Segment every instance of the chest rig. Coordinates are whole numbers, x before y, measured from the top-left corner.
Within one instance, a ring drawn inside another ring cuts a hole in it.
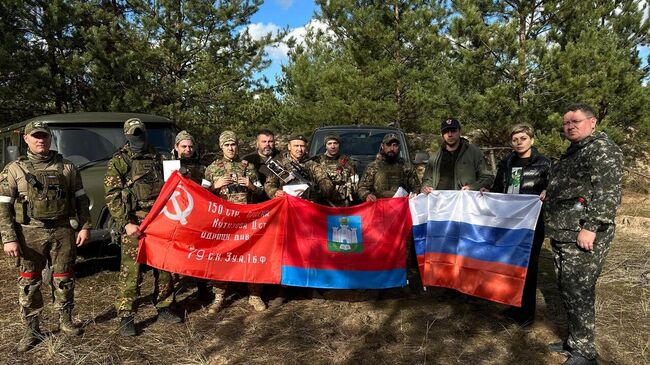
[[[71,217],[73,213],[72,209],[70,189],[63,172],[64,165],[63,164],[62,156],[57,154],[53,159],[53,163],[56,169],[39,170],[35,168],[32,162],[26,158],[19,159],[18,164],[25,173],[25,177],[27,184],[27,190],[25,195],[20,197],[17,200],[14,207],[16,212],[16,222],[23,224],[28,224],[30,219],[43,220],[57,220]]]
[[[162,172],[162,166],[155,155],[147,154],[131,157],[125,154],[123,157],[129,167],[127,177],[126,186],[129,190],[132,196],[128,207],[132,210],[146,209],[150,208],[160,192],[164,183]]]

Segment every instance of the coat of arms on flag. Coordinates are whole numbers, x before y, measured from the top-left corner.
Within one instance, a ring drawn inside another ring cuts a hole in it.
[[[362,225],[361,216],[327,216],[328,249],[333,252],[350,252],[357,253],[362,252]]]

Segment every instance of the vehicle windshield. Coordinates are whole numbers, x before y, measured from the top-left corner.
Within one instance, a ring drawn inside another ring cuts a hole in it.
[[[126,141],[123,133],[122,124],[111,126],[90,127],[86,126],[51,126],[52,138],[52,144],[51,149],[56,150],[73,163],[78,166],[98,161],[108,160]],[[152,126],[147,126],[148,141],[161,153],[168,153],[171,149],[174,136],[173,125],[154,125]]]
[[[339,131],[338,134],[341,140],[341,153],[356,158],[363,156],[368,156],[374,159],[379,150],[383,137],[388,131],[356,130],[352,131]],[[328,133],[323,132],[314,136],[313,144],[318,148],[312,148],[312,156],[325,153],[324,138]],[[400,157],[405,158],[404,148],[400,148]]]

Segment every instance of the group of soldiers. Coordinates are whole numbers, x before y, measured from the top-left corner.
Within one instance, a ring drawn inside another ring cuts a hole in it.
[[[399,157],[400,139],[391,132],[384,136],[376,158],[359,179],[355,163],[341,152],[341,138],[334,134],[324,137],[325,153],[311,158],[306,156],[307,140],[301,133],[290,136],[286,151],[276,150],[274,133],[269,130],[260,130],[256,137],[256,150],[247,156],[239,157],[239,137],[232,131],[220,133],[219,144],[223,155],[208,166],[201,165],[194,136],[183,130],[176,136],[172,158],[181,161],[180,172],[198,183],[207,180],[205,187],[221,198],[241,204],[260,202],[287,194],[284,186],[304,182],[309,187],[299,195],[313,202],[339,207],[393,197],[400,187],[411,193],[430,193],[435,190],[488,190],[493,186],[494,176],[488,169],[480,149],[461,136],[461,124],[455,119],[443,119],[440,130],[442,144],[428,162],[421,182],[410,163]],[[77,336],[82,330],[71,320],[74,301],[74,264],[76,247],[87,243],[90,227],[89,203],[77,168],[50,147],[53,138],[48,126],[41,122],[31,122],[25,126],[24,139],[28,147],[27,155],[7,165],[0,176],[0,230],[6,254],[20,259],[19,306],[25,329],[16,349],[22,352],[31,349],[42,339],[39,323],[39,315],[43,307],[41,272],[48,263],[52,270],[55,307],[60,311],[60,331]],[[569,338],[550,350],[569,353],[568,364],[595,364],[593,312],[595,284],[614,233],[613,218],[620,201],[622,158],[620,150],[604,133],[595,131],[597,121],[592,109],[582,103],[564,112],[564,135],[572,144],[553,169],[546,197],[546,217],[555,254],[561,292],[569,318]],[[104,182],[106,203],[116,227],[121,231],[121,263],[115,308],[120,319],[119,334],[129,337],[137,334],[134,317],[144,267],[136,261],[140,225],[149,212],[163,185],[162,156],[148,143],[146,125],[136,117],[124,121],[125,145],[109,160]],[[183,319],[172,310],[175,294],[174,274],[153,269],[156,280],[155,303],[160,320],[177,324]],[[213,282],[214,299],[208,310],[214,314],[223,307],[228,287],[226,282]],[[261,298],[261,285],[250,284],[249,302],[256,311],[264,311],[268,305]],[[198,296],[210,297],[208,282],[198,281]],[[585,204],[581,210],[576,211],[576,203]],[[281,292],[276,298],[281,303],[284,298]]]

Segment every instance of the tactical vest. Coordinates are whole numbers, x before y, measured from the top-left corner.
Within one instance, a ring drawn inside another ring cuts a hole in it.
[[[72,211],[71,196],[67,181],[63,173],[64,166],[62,156],[58,153],[54,158],[54,163],[57,170],[36,170],[32,162],[24,157],[20,158],[17,164],[26,172],[25,176],[27,183],[27,192],[23,199],[18,199],[16,203],[16,216],[18,223],[28,224],[25,213],[29,218],[39,220],[51,220],[66,219],[72,216]]]
[[[375,189],[379,197],[392,197],[399,187],[400,186],[407,187],[403,185],[405,178],[404,163],[392,163],[394,164],[382,163],[379,167],[375,176]]]
[[[136,201],[131,203],[131,209],[133,210],[150,208],[160,192],[164,183],[161,164],[154,155],[148,154],[142,155],[135,159],[130,158],[127,154],[122,154],[129,167],[127,178],[126,186],[131,192]]]
[[[336,199],[343,200],[350,196],[355,189],[355,186],[351,183],[352,171],[346,166],[349,161],[348,158],[340,157],[335,160],[327,160],[326,158],[322,157],[319,162],[328,175],[328,176],[334,185],[336,192]]]

